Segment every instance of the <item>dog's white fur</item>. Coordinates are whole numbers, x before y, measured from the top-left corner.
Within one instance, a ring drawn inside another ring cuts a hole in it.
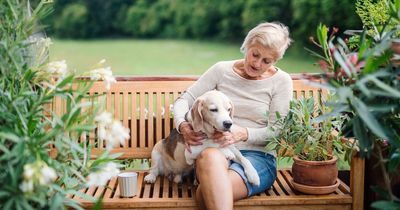
[[[190,112],[188,120],[192,125],[195,132],[202,131],[208,136],[208,139],[202,141],[203,145],[191,146],[191,153],[187,150],[185,150],[185,154],[186,160],[189,165],[193,164],[195,160],[205,148],[217,148],[224,154],[227,159],[232,160],[242,165],[249,182],[257,186],[261,183],[257,172],[249,160],[245,158],[235,146],[231,145],[224,147],[220,147],[220,144],[214,142],[211,138],[215,131],[221,131],[219,132],[229,131],[236,128],[226,125],[228,124],[232,125],[233,105],[229,98],[221,92],[213,90],[215,91],[208,91],[196,100]]]
[[[227,159],[232,160],[242,165],[249,182],[257,186],[261,183],[257,172],[248,159],[247,160],[233,144],[222,148],[220,144],[216,143],[211,139],[215,131],[230,131],[232,124],[233,106],[228,97],[221,92],[214,90],[207,92],[198,98],[195,101],[187,117],[188,122],[193,126],[194,132],[203,131],[209,138],[203,141],[202,140],[203,145],[191,146],[191,153],[187,150],[185,150],[182,141],[176,145],[176,148],[173,153],[173,158],[167,154],[165,144],[166,146],[165,140],[158,142],[153,149],[152,154],[152,167],[149,174],[145,177],[145,181],[149,183],[154,183],[158,174],[174,174],[174,182],[180,182],[183,174],[190,171],[190,167],[203,150],[210,147],[217,148],[224,154]],[[183,138],[181,134],[178,138]],[[168,139],[173,141],[176,137],[173,139]],[[231,128],[234,129],[235,125]]]
[[[184,154],[185,146],[183,142],[183,136],[179,134],[174,130],[170,133],[169,137],[158,142],[156,144],[153,148],[151,155],[151,168],[148,175],[145,176],[144,180],[148,183],[154,183],[158,175],[166,175],[173,179],[174,182],[179,183],[182,181],[182,176],[186,174],[190,173],[193,167],[187,164]]]

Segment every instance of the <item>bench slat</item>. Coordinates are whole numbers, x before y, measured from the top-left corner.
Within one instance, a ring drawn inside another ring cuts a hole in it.
[[[157,111],[156,122],[156,128],[155,126],[156,132],[156,141],[158,141],[162,139],[162,99],[161,95],[162,96],[160,92],[157,92],[156,95],[156,107]],[[165,111],[164,112],[165,114]]]
[[[190,209],[194,209],[196,205],[194,198],[194,191],[191,191],[191,196],[186,192],[195,188],[192,184],[189,179],[185,178],[183,182],[179,186],[165,177],[158,177],[155,184],[144,184],[144,176],[148,172],[138,172],[138,185],[137,196],[130,198],[119,198],[119,189],[117,179],[113,178],[107,186],[111,189],[106,189],[103,204],[103,208],[122,208],[131,207],[149,209],[156,207],[162,208],[173,207],[186,207]],[[325,205],[329,205],[329,209],[335,209],[331,206],[337,205],[344,209],[350,209],[352,201],[351,194],[338,188],[339,192],[326,195],[321,195],[315,196],[311,195],[295,194],[286,195],[285,191],[289,188],[279,186],[290,186],[290,182],[291,176],[288,170],[280,170],[276,181],[272,187],[278,191],[277,193],[270,189],[273,193],[263,193],[244,200],[241,200],[235,203],[235,208],[242,206],[264,206],[264,208],[271,206],[275,207],[284,206],[295,209],[300,205],[308,205],[317,209],[321,208]],[[93,207],[93,203],[79,199],[85,208]],[[85,194],[93,195],[95,189],[88,189]],[[101,190],[97,189],[95,196],[99,196]],[[158,196],[162,190],[162,198]],[[346,186],[342,181],[341,185]],[[178,190],[182,190],[181,194]]]

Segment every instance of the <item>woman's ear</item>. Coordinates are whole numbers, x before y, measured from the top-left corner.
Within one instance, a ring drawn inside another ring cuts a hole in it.
[[[198,131],[202,130],[203,126],[203,118],[202,114],[203,104],[203,100],[199,99],[197,99],[194,103],[191,109],[192,124],[194,131],[198,132]]]

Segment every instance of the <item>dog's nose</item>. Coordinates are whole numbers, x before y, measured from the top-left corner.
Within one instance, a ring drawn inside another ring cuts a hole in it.
[[[230,129],[231,125],[232,127],[232,122],[230,121],[223,121],[223,125],[225,129]]]

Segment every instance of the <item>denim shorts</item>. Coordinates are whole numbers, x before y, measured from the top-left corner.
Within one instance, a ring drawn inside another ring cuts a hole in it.
[[[276,164],[276,159],[273,155],[265,153],[260,151],[248,150],[240,150],[243,156],[247,158],[252,164],[255,169],[258,173],[260,180],[260,185],[256,186],[249,183],[244,171],[243,167],[239,164],[235,162],[231,161],[230,164],[229,169],[235,171],[241,176],[245,183],[248,190],[248,197],[258,194],[264,191],[272,186],[275,180],[277,175]]]

